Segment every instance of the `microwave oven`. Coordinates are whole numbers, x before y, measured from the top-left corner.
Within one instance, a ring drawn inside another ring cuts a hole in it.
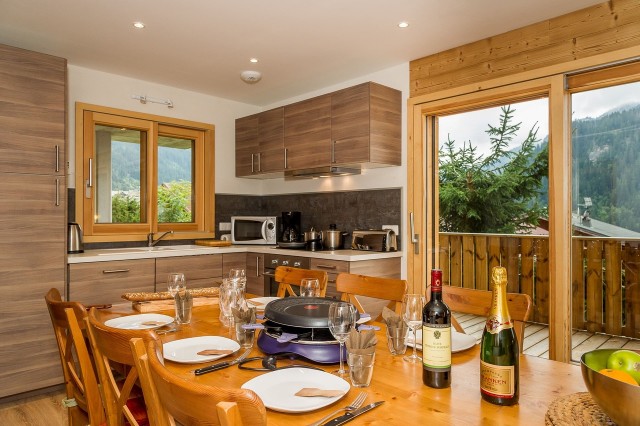
[[[277,217],[273,216],[233,216],[231,219],[231,239],[233,244],[274,245],[277,243]]]

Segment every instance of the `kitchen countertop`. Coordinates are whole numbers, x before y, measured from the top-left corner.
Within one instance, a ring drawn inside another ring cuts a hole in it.
[[[332,260],[338,260],[351,262],[378,259],[402,257],[403,253],[399,251],[393,252],[374,252],[353,250],[349,249],[329,251],[315,251],[284,249],[273,246],[236,245],[224,247],[211,247],[196,245],[178,245],[176,246],[167,246],[122,248],[87,250],[83,253],[69,254],[67,262],[69,264],[123,260],[146,259],[152,258],[186,256],[247,252],[256,253],[275,253],[287,255]]]

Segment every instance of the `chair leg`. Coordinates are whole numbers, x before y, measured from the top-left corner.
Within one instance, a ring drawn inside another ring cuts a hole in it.
[[[216,405],[216,409],[220,422],[221,426],[242,426],[242,421],[239,413],[239,409],[237,403],[233,402],[226,402],[222,401]]]

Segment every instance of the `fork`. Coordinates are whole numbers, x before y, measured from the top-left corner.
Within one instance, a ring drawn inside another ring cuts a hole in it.
[[[337,410],[324,417],[318,421],[309,425],[310,426],[319,426],[323,423],[342,411],[350,412],[355,410],[359,408],[365,401],[367,396],[366,392],[361,392],[353,401],[351,404]]]

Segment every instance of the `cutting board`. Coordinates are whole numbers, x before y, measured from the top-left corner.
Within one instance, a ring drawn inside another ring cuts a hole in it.
[[[167,300],[159,300],[144,302],[132,302],[133,309],[139,312],[144,313],[171,310],[175,309],[175,304],[174,300],[171,299]],[[218,304],[220,298],[214,297],[197,297],[193,299],[193,307],[197,306],[212,305]]]
[[[202,239],[200,240],[195,240],[195,244],[198,245],[214,247],[223,247],[232,245],[231,241],[226,241],[210,239]]]

